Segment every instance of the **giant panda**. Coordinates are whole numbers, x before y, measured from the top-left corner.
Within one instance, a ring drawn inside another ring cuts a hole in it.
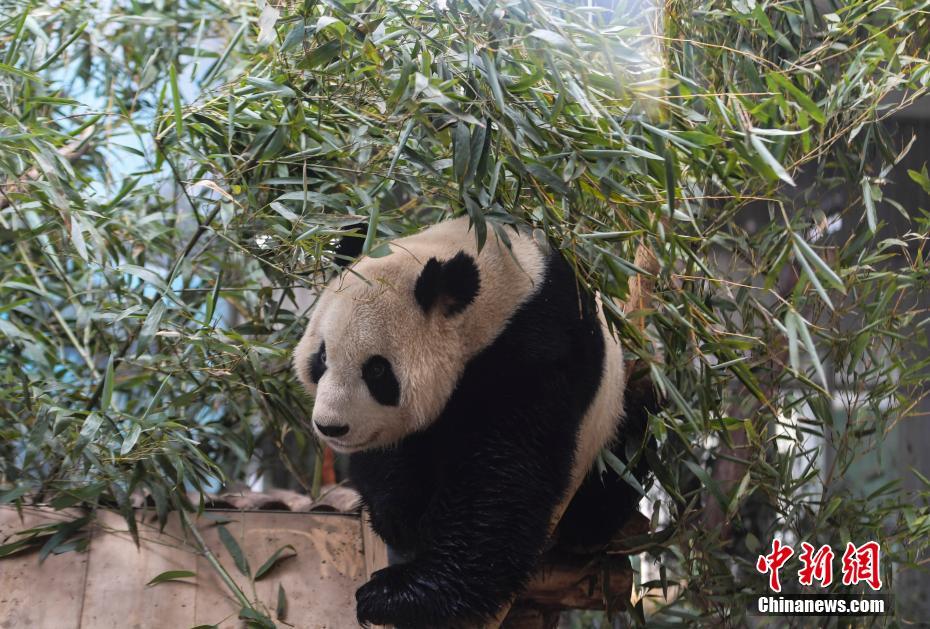
[[[527,228],[507,229],[505,238],[490,238],[479,252],[467,217],[446,221],[390,243],[390,255],[358,259],[322,291],[294,355],[295,373],[314,399],[311,429],[335,450],[350,454],[350,477],[368,511],[372,527],[402,561],[377,572],[356,593],[358,622],[424,628],[475,626],[491,620],[525,586],[542,551],[551,543],[552,523],[570,500],[556,535],[562,542],[589,546],[604,543],[634,509],[639,495],[611,469],[594,465],[599,451],[608,445],[622,458],[631,428],[624,423],[625,369],[621,346],[608,328],[595,300],[580,287],[572,268],[557,250]]]

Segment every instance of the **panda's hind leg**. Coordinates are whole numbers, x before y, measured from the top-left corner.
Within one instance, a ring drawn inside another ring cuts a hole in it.
[[[640,492],[608,466],[603,470],[596,464],[588,473],[566,509],[556,531],[556,547],[568,551],[588,551],[602,548],[610,541],[636,510],[641,497]],[[654,448],[654,439],[647,437],[649,415],[659,412],[660,405],[654,386],[648,377],[643,376],[631,381],[625,393],[624,402],[624,419],[618,437],[609,450],[626,466],[634,459],[631,473],[642,486],[648,475],[648,466],[644,456],[639,452],[640,447]]]

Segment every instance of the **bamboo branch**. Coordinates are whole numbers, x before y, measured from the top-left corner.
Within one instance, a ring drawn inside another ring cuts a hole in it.
[[[243,608],[254,609],[247,597],[228,572],[222,565],[206,543],[200,533],[190,520],[187,512],[182,509],[179,512],[186,529],[189,531],[194,538],[201,553],[209,562],[224,583],[229,589]]]

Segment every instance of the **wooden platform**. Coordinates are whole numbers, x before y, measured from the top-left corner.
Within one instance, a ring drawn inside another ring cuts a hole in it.
[[[143,517],[139,525],[140,545],[137,549],[120,514],[100,510],[91,530],[88,551],[49,555],[41,565],[35,550],[0,559],[0,629],[187,629],[204,625],[225,629],[245,626],[237,617],[241,607],[209,563],[185,537],[177,514],[172,514],[164,531],[160,533],[156,523]],[[249,599],[280,626],[307,629],[357,628],[354,594],[372,572],[387,565],[386,548],[356,513],[229,510],[211,510],[196,523],[202,537]],[[506,629],[547,629],[555,626],[561,611],[569,609],[623,609],[630,597],[634,578],[622,546],[607,553],[575,554],[553,551],[545,554],[528,590],[518,598],[502,626]],[[24,507],[21,517],[13,507],[0,507],[0,545],[15,540],[16,531],[77,517],[81,513]],[[219,536],[218,518],[244,551],[253,575],[276,550],[290,544],[297,556],[280,562],[266,577],[256,582],[241,574]],[[168,570],[194,571],[197,576],[147,587],[149,580]],[[647,532],[649,523],[637,514],[621,532],[624,539]],[[282,620],[275,617],[279,585],[287,597],[287,611]]]
[[[185,541],[179,520],[174,514],[161,535],[155,524],[140,524],[141,547],[136,548],[120,515],[101,511],[93,528],[88,551],[51,555],[39,565],[37,551],[0,559],[0,627],[7,629],[187,629],[201,625],[215,625],[222,628],[240,628],[239,606],[210,565]],[[279,584],[285,589],[288,611],[280,625],[311,629],[356,628],[354,591],[366,581],[368,573],[387,561],[378,548],[365,549],[365,534],[358,514],[212,511],[208,515],[229,518],[226,527],[240,543],[253,573],[278,549],[288,544],[296,548],[297,556],[279,563],[266,577],[254,584],[239,572],[220,539],[215,521],[203,518],[196,524],[209,546],[249,598],[263,602],[270,617],[274,619]],[[24,509],[22,521],[14,508],[2,507],[0,511],[0,544],[14,531],[63,520],[68,516],[50,510]],[[145,586],[154,577],[170,569],[195,571],[196,578]]]

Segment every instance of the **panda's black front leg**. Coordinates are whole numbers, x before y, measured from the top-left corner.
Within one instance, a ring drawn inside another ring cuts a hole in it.
[[[419,448],[408,447],[356,453],[350,457],[350,478],[362,497],[363,504],[367,508],[372,528],[388,544],[395,549],[405,553],[413,550],[417,542],[417,524],[424,510],[432,490],[432,478],[424,470],[420,462],[423,456]]]
[[[427,628],[473,626],[489,620],[525,586],[547,541],[551,516],[565,493],[570,463],[546,457],[537,447],[498,441],[490,448],[476,450],[437,495],[424,516],[420,531],[429,531],[429,538],[420,540],[415,558],[408,563],[391,566],[375,573],[370,581],[356,592],[359,623],[388,624],[406,628]]]

